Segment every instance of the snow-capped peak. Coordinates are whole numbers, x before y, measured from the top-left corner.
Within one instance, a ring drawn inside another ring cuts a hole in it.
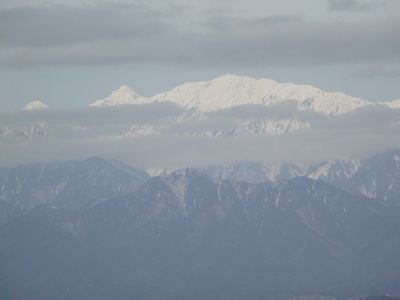
[[[124,85],[118,89],[114,91],[107,97],[103,99],[98,100],[90,104],[90,106],[102,107],[107,106],[113,106],[125,104],[143,104],[153,102],[151,99],[142,96],[138,94],[129,87]]]
[[[36,101],[32,101],[22,108],[22,110],[36,110],[41,109],[48,108],[48,106],[40,101],[38,100],[34,100]]]
[[[157,94],[151,98],[155,101],[163,101],[167,100],[172,101],[188,109],[195,109],[201,111],[213,111],[234,106],[248,104],[258,104],[271,105],[286,100],[296,100],[300,109],[308,109],[321,112],[327,115],[334,115],[351,111],[361,106],[372,104],[359,98],[349,96],[343,93],[329,93],[308,85],[298,85],[291,83],[279,83],[273,80],[263,78],[261,79],[254,79],[249,77],[227,74],[209,81],[192,82],[176,87],[168,92]]]
[[[396,100],[395,100],[387,102],[384,102],[382,103],[393,109],[397,109],[400,108],[400,99]]]

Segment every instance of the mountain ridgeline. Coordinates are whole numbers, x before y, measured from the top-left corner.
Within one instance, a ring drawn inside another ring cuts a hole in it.
[[[341,93],[331,93],[309,86],[226,74],[213,80],[187,83],[149,98],[142,96],[125,86],[84,108],[54,109],[39,101],[33,101],[18,112],[3,113],[0,122],[0,147],[2,151],[0,173],[0,299],[227,299],[294,299],[302,295],[320,295],[326,298],[364,298],[370,295],[400,295],[400,151],[399,136],[400,100],[389,102],[370,102]]]
[[[43,204],[48,204],[71,211],[81,208],[90,203],[96,198],[111,196],[116,194],[123,193],[136,188],[148,180],[149,176],[145,171],[135,169],[120,162],[115,160],[106,160],[94,157],[83,161],[76,161],[57,163],[40,163],[28,165],[20,165],[14,168],[6,168],[0,169],[0,185],[2,189],[0,193],[0,198],[10,204],[24,211],[28,211],[36,206]]]
[[[84,161],[26,165],[1,169],[0,179],[2,190],[0,206],[0,297],[16,299],[30,297],[41,299],[255,299],[276,299],[298,295],[333,295],[339,297],[359,297],[374,294],[394,294],[400,292],[400,245],[398,240],[400,229],[400,206],[398,201],[388,201],[391,189],[377,199],[350,193],[321,180],[299,177],[256,183],[213,178],[191,168],[175,171],[166,176],[150,178],[145,172],[116,161],[91,158]],[[397,169],[384,164],[384,156],[379,156],[357,168],[363,170],[365,177],[357,176],[353,180],[367,187],[372,180],[378,191],[371,196],[380,195],[389,182],[392,187],[398,187]],[[386,156],[393,158],[396,154],[390,153]]]
[[[111,132],[96,132],[97,137],[111,136],[118,137],[136,137],[148,134],[162,134],[174,132],[176,126],[180,124],[184,135],[214,137],[239,136],[258,133],[270,135],[282,134],[306,129],[312,127],[312,122],[317,117],[325,120],[356,111],[361,108],[382,109],[396,109],[400,107],[400,99],[389,102],[370,102],[338,92],[327,92],[308,85],[298,85],[291,83],[281,83],[268,79],[256,79],[244,76],[227,74],[209,81],[189,82],[176,87],[169,91],[157,94],[149,98],[140,95],[125,85],[114,91],[107,97],[89,104],[90,111],[97,111],[102,108],[134,107],[159,104],[172,105],[180,108],[176,114],[163,123],[157,122],[153,124],[149,122],[139,123],[133,118]],[[77,123],[76,117],[68,121],[63,120],[60,124],[50,117],[49,120],[39,120],[28,123],[24,122],[20,124],[0,124],[0,136],[21,136],[27,139],[37,136],[46,136],[50,134],[60,134],[60,129],[68,128],[74,136],[81,136],[87,134],[88,127],[93,126],[81,121]],[[235,123],[230,122],[228,126],[213,128],[209,126],[203,126],[194,130],[187,130],[189,122],[214,119],[217,115],[220,120],[233,113],[235,117]],[[37,100],[31,102],[22,109],[26,112],[46,111],[48,106]],[[238,108],[248,112],[243,115],[236,113]],[[300,115],[295,113],[300,110]]]
[[[386,202],[399,203],[400,199],[400,151],[396,150],[379,154],[367,159],[352,159],[340,161],[324,161],[319,163],[303,164],[276,164],[254,163],[245,163],[215,166],[202,167],[198,170],[210,176],[221,180],[226,179],[236,181],[243,181],[255,183],[266,181],[274,181],[302,176],[317,180],[322,180],[336,187],[347,191],[355,195],[361,195],[382,200]]]

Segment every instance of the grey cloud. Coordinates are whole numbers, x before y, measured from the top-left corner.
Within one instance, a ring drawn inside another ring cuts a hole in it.
[[[223,118],[208,118],[204,119],[200,118],[192,118],[186,121],[184,121],[174,124],[170,127],[169,132],[173,133],[184,134],[189,134],[208,131],[233,130],[237,127],[235,118],[227,118],[221,117]]]
[[[66,124],[78,126],[94,128],[98,130],[102,130],[106,127],[115,126],[128,126],[134,124],[148,124],[146,123],[159,124],[164,123],[170,119],[176,117],[181,114],[184,110],[175,104],[168,102],[154,103],[139,105],[123,105],[112,107],[82,107],[62,109],[54,109],[50,108],[46,109],[29,111],[19,111],[11,113],[0,113],[0,127],[9,125],[14,126],[23,126],[40,122],[45,122],[56,128]]]
[[[292,119],[295,118],[300,121],[313,122],[326,119],[326,115],[317,112],[306,110],[299,110],[297,101],[293,100],[286,100],[273,105],[268,106],[261,104],[252,104],[240,105],[224,109],[221,109],[215,112],[210,112],[204,113],[201,117],[189,119],[186,121],[174,124],[171,128],[171,132],[186,133],[192,133],[208,131],[232,131],[237,129],[239,122],[244,120],[248,122],[259,120],[267,120],[271,121]]]
[[[172,62],[184,59],[188,59],[191,49],[184,44],[185,36],[175,38],[171,41],[166,34],[158,38],[151,39],[147,37],[143,39],[137,38],[131,38],[120,41],[116,41],[112,39],[95,41],[90,43],[75,44],[55,47],[45,47],[19,48],[4,57],[0,63],[0,67],[14,67],[19,68],[43,66],[86,66],[109,65],[121,64],[135,62]]]
[[[382,6],[386,4],[386,2],[384,1],[372,1],[364,3],[360,3],[360,1],[352,0],[328,0],[329,8],[330,10],[335,11],[367,11],[372,9],[378,6]]]
[[[329,6],[331,10],[366,10],[372,5],[369,3],[365,4],[361,4],[359,3],[355,0],[329,0]]]
[[[22,47],[53,47],[78,44],[105,40],[122,41],[131,38],[137,38],[146,39],[167,33],[168,25],[159,13],[153,11],[149,11],[144,7],[136,5],[113,5],[109,4],[92,7],[73,7],[58,5],[54,5],[45,7],[31,6],[24,6],[0,10],[0,36],[3,46]]]
[[[365,131],[369,133],[373,132],[376,133],[382,133],[391,126],[400,122],[400,109],[391,109],[386,106],[387,105],[378,104],[374,105],[368,106],[358,108],[356,111],[345,114],[339,115],[332,119],[325,120],[325,122],[320,122],[317,128],[321,128],[334,131],[341,133],[344,131],[356,133],[358,131]]]
[[[249,24],[248,20],[225,22],[224,26],[203,37],[198,51],[209,55],[196,62],[200,65],[212,63],[216,65],[255,66],[311,66],[342,62],[378,61],[392,59],[397,61],[400,57],[400,34],[397,29],[400,25],[400,18],[391,18],[384,20],[379,20],[354,23],[333,23],[302,20],[275,24],[268,26],[256,26],[257,22]]]
[[[137,167],[144,168],[160,167],[183,168],[189,166],[215,165],[242,162],[266,162],[270,163],[293,162],[317,162],[329,159],[339,159],[351,157],[367,157],[383,151],[400,148],[399,129],[398,125],[393,130],[378,133],[358,130],[356,136],[353,131],[338,135],[333,131],[312,129],[276,136],[254,135],[226,138],[208,138],[188,137],[168,134],[164,135],[149,135],[136,138],[116,139],[108,138],[98,139],[50,140],[37,140],[16,144],[0,144],[0,149],[4,155],[0,159],[0,164],[21,163],[36,161],[48,161],[72,159],[80,159],[95,155],[105,157],[116,158]]]
[[[224,16],[205,19],[202,24],[195,22],[179,23],[183,20],[169,10],[165,12],[156,11],[144,6],[130,6],[115,5],[108,7],[101,6],[73,7],[52,6],[46,10],[41,7],[28,6],[0,11],[0,67],[19,67],[121,64],[139,62],[152,62],[199,67],[217,66],[228,67],[299,66],[311,66],[345,62],[380,61],[398,61],[400,57],[400,17],[394,17],[376,20],[341,23],[305,20],[294,15],[278,15],[265,18],[231,18]]]
[[[249,19],[238,19],[232,18],[225,16],[212,16],[206,19],[203,23],[204,26],[213,30],[220,31],[221,29],[225,30],[229,30],[234,27],[241,28],[248,28],[248,30],[255,29],[253,30],[258,30],[261,28],[269,27],[277,25],[296,23],[302,21],[301,17],[297,15],[286,15],[280,14],[266,17]]]
[[[396,78],[400,77],[400,69],[393,69],[389,70],[381,66],[377,65],[373,66],[372,66],[355,70],[350,75],[350,76],[369,79],[372,78],[377,78],[381,77],[386,78]]]
[[[267,162],[271,163],[290,162],[317,162],[329,159],[342,159],[352,157],[365,158],[383,151],[395,149],[400,149],[400,110],[390,109],[382,105],[362,108],[354,112],[323,120],[318,119],[313,122],[310,128],[285,134],[272,136],[261,134],[257,134],[224,138],[204,138],[180,135],[173,131],[167,133],[142,136],[134,138],[120,138],[108,137],[96,138],[89,136],[54,139],[50,137],[39,138],[24,142],[0,141],[0,165],[38,161],[48,161],[84,158],[92,155],[119,159],[139,168],[164,167],[172,167],[181,168],[189,166],[196,166],[243,162]],[[240,116],[240,112],[226,115],[226,119],[216,126],[233,119],[233,115]],[[193,127],[200,126],[201,121],[197,125],[194,120]],[[154,121],[159,122],[156,117]]]

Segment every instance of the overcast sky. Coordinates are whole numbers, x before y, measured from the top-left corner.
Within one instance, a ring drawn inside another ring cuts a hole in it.
[[[143,96],[150,96],[170,89],[187,81],[207,80],[229,73],[259,78],[264,77],[283,82],[312,85],[327,91],[339,91],[371,101],[388,101],[400,98],[400,0],[270,0],[266,1],[252,0],[241,1],[235,0],[194,0],[190,1],[174,0],[133,1],[123,0],[104,1],[100,0],[83,1],[79,0],[1,0],[0,5],[0,111],[18,110],[32,100],[40,100],[52,107],[68,107],[85,106],[94,101],[105,97],[120,86],[126,84]]]

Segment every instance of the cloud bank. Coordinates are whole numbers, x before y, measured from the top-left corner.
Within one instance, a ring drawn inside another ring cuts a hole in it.
[[[400,110],[390,109],[385,106],[372,106],[361,108],[353,112],[330,118],[314,113],[299,110],[290,102],[269,108],[250,105],[246,107],[228,109],[172,126],[162,134],[148,134],[135,137],[121,137],[123,132],[135,124],[145,124],[153,126],[167,126],[173,124],[176,119],[187,113],[169,103],[157,103],[135,107],[95,108],[82,109],[78,114],[78,110],[54,110],[3,114],[0,118],[2,125],[13,119],[13,126],[38,122],[43,119],[50,123],[48,135],[32,137],[28,140],[18,137],[0,136],[0,165],[13,165],[23,163],[84,159],[91,156],[98,156],[118,159],[128,163],[135,167],[146,169],[158,167],[179,168],[247,162],[281,163],[290,162],[317,162],[330,159],[365,158],[381,152],[400,148]],[[208,130],[232,129],[242,119],[247,119],[251,117],[276,120],[288,117],[306,120],[311,123],[309,128],[279,135],[253,134],[213,138],[195,136],[184,133]],[[66,134],[66,124],[73,124],[75,129]]]
[[[361,1],[351,0],[328,0],[330,10],[335,11],[368,11],[373,9],[377,7],[383,6],[387,3],[384,1],[371,1],[362,3]]]
[[[50,5],[45,7],[28,5],[0,9],[0,68],[27,68],[41,66],[90,66],[146,62],[172,64],[190,67],[233,66],[237,67],[284,66],[317,66],[335,63],[352,62],[379,62],[400,59],[400,17],[394,16],[379,19],[349,22],[337,22],[308,20],[296,15],[277,15],[262,17],[254,17],[219,15],[203,16],[200,21],[190,22],[182,19],[179,9],[160,10],[146,5],[108,3],[94,5],[78,6]],[[331,10],[368,8],[369,4],[360,4],[356,1],[330,0]]]

